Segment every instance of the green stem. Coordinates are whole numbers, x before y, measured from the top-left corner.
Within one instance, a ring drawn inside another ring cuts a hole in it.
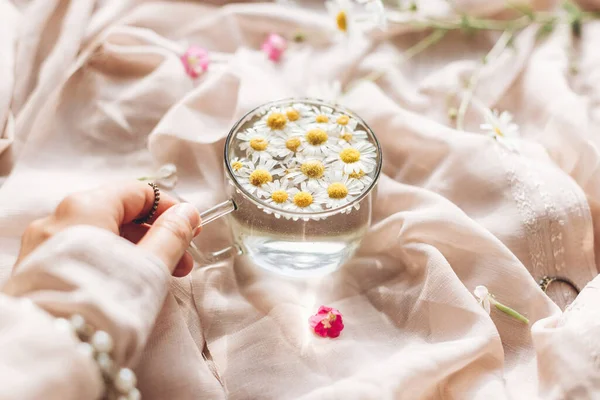
[[[401,62],[404,62],[420,53],[438,42],[446,35],[447,31],[440,29],[436,29],[429,35],[406,50],[403,54]]]
[[[476,69],[470,78],[467,85],[466,91],[463,96],[458,110],[456,123],[457,127],[457,130],[464,131],[465,128],[464,123],[465,117],[472,99],[482,71],[485,64],[486,64],[496,59],[505,49],[513,36],[513,31],[505,31],[492,48],[486,55],[483,62]]]
[[[529,324],[529,319],[524,316],[513,309],[502,304],[496,301],[492,302],[496,308],[506,314],[526,324]]]
[[[402,56],[398,64],[400,64],[412,58],[438,42],[446,35],[447,30],[437,29],[430,34],[403,52]],[[373,71],[359,79],[349,84],[344,93],[347,93],[359,83],[365,81],[375,82],[376,81],[386,74],[389,69],[381,70]]]
[[[530,15],[523,15],[519,17],[507,20],[499,20],[482,18],[471,16],[466,16],[459,18],[453,17],[445,19],[425,18],[423,19],[405,20],[402,15],[394,14],[392,11],[387,17],[389,22],[420,28],[427,29],[431,28],[449,30],[463,30],[467,29],[482,30],[495,30],[499,31],[516,30],[522,29],[534,23],[543,25],[554,21],[558,22],[569,23],[569,21],[558,17],[557,13],[545,12],[535,12]],[[600,12],[581,12],[581,20],[586,21],[600,18]]]

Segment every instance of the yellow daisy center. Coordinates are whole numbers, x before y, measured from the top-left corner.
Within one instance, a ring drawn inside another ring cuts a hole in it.
[[[283,203],[287,200],[289,196],[287,192],[284,190],[277,190],[272,192],[271,197],[272,200],[277,203]]]
[[[309,143],[314,146],[316,146],[320,145],[324,143],[328,140],[328,136],[326,132],[321,129],[315,128],[317,129],[312,129],[307,132],[306,134],[306,138]]]
[[[503,137],[504,137],[504,135],[501,130],[497,127],[494,127],[494,132],[495,130],[496,135]]]
[[[349,123],[349,117],[345,115],[341,115],[336,119],[337,124],[345,126],[346,125]]]
[[[249,177],[249,181],[252,185],[257,186],[261,186],[266,183],[268,182],[272,182],[273,178],[269,172],[263,169],[257,169],[251,173]]]
[[[298,192],[298,193],[294,195],[293,201],[295,205],[301,208],[303,208],[307,207],[313,203],[313,198],[311,194],[307,192]]]
[[[269,128],[273,130],[279,130],[283,129],[286,125],[287,121],[286,116],[280,113],[275,112],[270,114],[267,118],[267,119],[266,123]]]
[[[290,121],[297,121],[300,117],[300,113],[296,110],[292,108],[291,108],[286,111],[286,113],[287,119]]]
[[[301,164],[301,172],[310,178],[315,178],[317,179],[322,177],[324,173],[325,169],[324,165],[319,161],[309,161]]]
[[[325,115],[321,114],[315,117],[316,122],[319,123],[325,123],[329,122],[329,118]]]
[[[362,178],[365,174],[366,173],[362,170],[358,171],[360,172],[354,172],[350,174],[349,175],[350,178],[358,179]]]
[[[340,31],[345,32],[347,31],[347,18],[346,13],[345,11],[341,11],[337,14],[336,18],[336,22],[337,26]]]
[[[297,137],[288,138],[285,144],[286,148],[295,153],[301,144],[301,142],[299,138]]]
[[[232,163],[231,166],[234,171],[238,171],[243,167],[243,163],[239,161],[236,161]]]
[[[351,141],[353,137],[352,133],[348,132],[344,132],[340,137],[347,142],[349,142]]]
[[[346,186],[342,183],[338,182],[334,183],[333,183],[327,188],[327,192],[330,198],[337,199],[341,199],[345,198],[348,194],[348,190]]]
[[[346,148],[340,152],[340,158],[343,162],[348,164],[350,163],[354,163],[360,160],[360,152],[357,150],[353,148]]]
[[[265,139],[261,137],[256,137],[252,139],[251,139],[249,145],[250,143],[250,147],[256,151],[265,151],[268,145],[268,141]]]

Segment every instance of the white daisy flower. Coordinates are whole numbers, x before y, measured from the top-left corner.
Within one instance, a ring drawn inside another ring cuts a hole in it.
[[[318,107],[317,106],[313,107],[313,114],[304,122],[308,123],[311,128],[320,128],[330,130],[334,121],[333,109],[329,107],[323,106]]]
[[[299,149],[299,151],[303,157],[325,157],[331,154],[330,148],[334,143],[335,138],[330,138],[331,131],[317,126],[311,126],[304,132],[304,139],[305,139]]]
[[[304,140],[304,136],[302,134],[292,133],[287,137],[283,137],[279,136],[274,138],[271,143],[277,149],[277,153],[279,157],[283,157],[284,159],[282,162],[287,165],[293,161],[294,157],[299,150]]]
[[[351,145],[356,145],[359,143],[368,141],[368,135],[365,131],[361,130],[352,131],[350,130],[344,130],[339,133],[339,137],[337,141],[338,145],[350,144]]]
[[[485,131],[500,143],[513,150],[518,150],[520,137],[518,125],[512,122],[513,117],[509,112],[505,111],[499,114],[497,110],[486,110],[485,115],[486,123],[480,125],[480,128]]]
[[[357,120],[345,114],[338,114],[333,116],[332,121],[332,129],[337,135],[341,137],[346,131],[352,133],[356,128],[358,124]]]
[[[291,180],[294,185],[306,182],[310,185],[314,186],[319,184],[319,179],[323,178],[328,168],[320,159],[310,159],[304,160],[295,167],[294,167],[292,171],[288,173],[286,177]]]
[[[239,148],[243,151],[245,151],[247,156],[251,158],[254,163],[259,162],[264,162],[280,155],[280,149],[272,145],[273,136],[264,131],[260,132],[252,128],[250,128],[243,132],[238,134],[237,137],[240,142]]]
[[[280,107],[271,107],[260,120],[254,123],[253,128],[258,132],[264,135],[275,134],[281,135],[282,134],[287,135],[295,125],[289,121],[286,114],[286,110]]]
[[[286,208],[291,202],[292,197],[289,190],[289,180],[285,179],[281,179],[266,183],[265,191],[267,195],[265,202],[268,204],[277,208]],[[280,218],[279,214],[275,213],[276,218]],[[269,212],[266,209],[265,212]]]
[[[326,208],[335,208],[343,206],[352,202],[362,193],[363,185],[356,180],[348,177],[338,170],[332,170],[327,172],[323,180],[318,183],[324,190],[327,196],[325,203]]]
[[[381,0],[328,0],[325,4],[329,13],[335,21],[335,26],[340,33],[350,37],[358,35],[377,27],[384,29],[386,25],[385,9]]]
[[[360,184],[363,188],[366,187],[370,186],[373,181],[373,178],[368,175],[363,171],[365,170],[361,170],[357,172],[353,172],[347,175],[349,179],[350,179]]]
[[[314,119],[315,113],[312,107],[305,104],[300,103],[296,103],[284,109],[285,114],[289,122],[293,123],[297,126],[301,126],[305,124]]]
[[[238,172],[238,181],[247,192],[251,194],[255,194],[259,197],[268,197],[268,194],[266,190],[266,185],[274,180],[274,176],[279,176],[283,175],[284,171],[275,160],[266,160],[268,161],[261,162],[256,165],[249,164],[249,168],[241,168]]]
[[[377,155],[377,150],[375,146],[368,142],[361,142],[351,147],[349,144],[343,144],[332,149],[332,154],[326,158],[326,163],[332,163],[333,168],[341,170],[346,174],[349,175],[354,173],[357,174],[361,172],[368,173],[372,171],[376,164],[375,158]]]
[[[229,164],[231,168],[231,169],[235,175],[240,175],[244,173],[244,170],[253,169],[254,167],[252,162],[248,160],[240,158],[241,157],[236,157],[229,161]]]
[[[306,213],[323,211],[322,205],[325,199],[322,191],[318,186],[312,187],[305,182],[301,182],[300,188],[291,188],[289,192],[291,196],[291,203],[285,208],[288,210],[294,212],[306,212]]]

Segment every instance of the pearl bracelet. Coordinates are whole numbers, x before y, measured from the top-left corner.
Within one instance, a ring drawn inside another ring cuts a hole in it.
[[[58,318],[55,321],[56,326],[61,330],[73,333],[82,341],[77,347],[80,352],[93,358],[97,364],[101,372],[106,385],[104,399],[113,400],[141,400],[141,394],[136,387],[137,380],[134,372],[128,368],[118,368],[115,364],[110,354],[113,349],[113,339],[107,332],[99,330],[95,330],[91,325],[87,324],[84,318],[79,314],[75,314],[70,319]]]

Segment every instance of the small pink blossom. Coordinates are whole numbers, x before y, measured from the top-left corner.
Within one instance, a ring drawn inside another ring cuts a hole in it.
[[[267,55],[269,59],[275,62],[279,61],[281,57],[286,49],[287,45],[286,39],[281,36],[277,34],[271,33],[267,38],[262,45],[262,49]]]
[[[322,337],[326,337],[335,338],[339,336],[344,327],[341,313],[336,309],[324,306],[321,306],[316,314],[310,317],[309,320],[310,325],[316,334]]]
[[[183,64],[186,72],[190,77],[195,78],[199,76],[207,70],[210,62],[209,55],[207,50],[198,46],[190,46],[184,54],[180,57]]]

